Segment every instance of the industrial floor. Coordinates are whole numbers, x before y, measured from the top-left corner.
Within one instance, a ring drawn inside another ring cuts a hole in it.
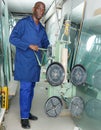
[[[30,121],[31,128],[29,129],[31,130],[73,130],[75,129],[75,125],[70,115],[65,112],[63,113],[63,110],[62,112],[59,116],[55,118],[49,117],[45,114],[44,109],[44,105],[46,101],[48,98],[48,93],[46,87],[48,85],[44,84],[46,83],[40,82],[36,85],[35,90],[35,96],[33,102],[31,113],[33,113],[33,114],[38,116],[38,120],[36,121]],[[8,112],[6,112],[5,117],[5,124],[6,130],[23,130],[23,128],[21,127],[19,115],[19,86],[17,89],[16,95],[14,96],[10,99],[9,108]]]

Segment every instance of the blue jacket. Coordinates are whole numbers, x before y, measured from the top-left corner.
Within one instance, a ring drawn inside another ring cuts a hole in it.
[[[32,16],[28,16],[28,17],[22,19],[18,21],[16,25],[12,31],[12,32],[9,39],[10,43],[11,43],[16,46],[15,64],[14,78],[15,80],[24,81],[35,82],[39,81],[40,75],[40,67],[37,60],[33,50],[32,51],[29,47],[30,44],[37,45],[41,48],[47,48],[49,44],[49,43],[46,32],[44,28],[41,23],[37,24],[39,25],[37,26],[32,18]],[[36,52],[39,59],[41,62],[41,52],[39,51],[37,52]]]

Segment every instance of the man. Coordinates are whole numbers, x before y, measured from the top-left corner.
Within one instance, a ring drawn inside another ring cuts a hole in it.
[[[40,22],[40,20],[44,14],[45,10],[45,4],[42,2],[37,2],[33,8],[33,12],[32,16],[29,16],[18,21],[11,34],[9,39],[12,44],[16,46],[15,64],[14,79],[20,81],[20,109],[21,123],[22,127],[27,129],[30,128],[29,118],[31,120],[37,120],[38,118],[30,113],[32,101],[34,93],[34,91],[35,83],[39,81],[40,75],[40,67],[37,60],[36,56],[37,55],[38,58],[41,62],[41,53],[39,49],[40,48],[47,48],[49,44],[48,38],[44,28]],[[36,55],[35,54],[36,52]]]

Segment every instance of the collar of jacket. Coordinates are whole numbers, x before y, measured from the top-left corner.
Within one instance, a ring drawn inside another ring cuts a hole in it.
[[[31,22],[33,22],[36,27],[36,24],[33,19],[32,16],[29,16]],[[42,30],[43,27],[41,23],[39,21],[39,28],[41,28]]]

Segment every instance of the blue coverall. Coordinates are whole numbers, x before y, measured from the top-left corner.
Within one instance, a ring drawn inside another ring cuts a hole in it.
[[[43,48],[47,48],[49,44],[49,42],[45,29],[40,22],[38,23],[40,24],[36,25],[31,15],[27,17],[22,19],[18,21],[16,25],[15,26],[12,31],[9,39],[10,43],[11,43],[16,46],[15,64],[14,79],[20,81],[20,112],[21,118],[27,118],[29,117],[29,113],[31,108],[31,105],[34,93],[34,89],[35,83],[39,81],[40,77],[40,69],[41,69],[39,65],[35,55],[33,51],[29,47],[29,45],[33,44],[34,45],[38,45],[38,47]],[[36,52],[39,59],[41,62],[41,52],[39,51],[37,52]]]

